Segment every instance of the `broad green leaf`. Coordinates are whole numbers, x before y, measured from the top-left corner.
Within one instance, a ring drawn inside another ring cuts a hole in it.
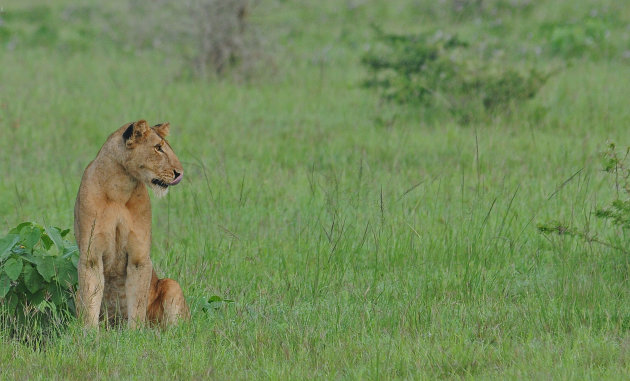
[[[56,273],[56,277],[57,281],[62,287],[67,288],[68,286],[72,286],[76,284],[78,280],[77,270],[70,260],[60,257],[55,260]]]
[[[67,300],[68,304],[68,310],[72,313],[76,314],[77,308],[75,304],[74,303],[74,299],[71,294]]]
[[[0,273],[0,298],[4,298],[6,296],[10,289],[11,285],[9,277],[4,273]]]
[[[51,248],[54,243],[50,237],[46,234],[44,232],[41,237],[42,242],[45,249],[48,250]]]
[[[67,300],[67,303],[68,309],[71,313],[75,313],[76,311],[76,307],[74,301],[75,300],[71,297],[70,296]]]
[[[37,270],[42,276],[46,282],[51,282],[50,281],[55,274],[54,263],[54,257],[43,257],[41,262],[37,266]]]
[[[19,235],[13,234],[9,234],[0,240],[0,262],[4,260],[10,253],[12,248],[13,248],[20,238]]]
[[[29,253],[28,252],[24,247],[25,246],[20,245],[18,241],[18,244],[11,249],[11,253],[15,254],[21,257],[22,256],[25,254]]]
[[[65,237],[70,231],[70,229],[66,229],[62,231],[58,228],[56,228],[60,230],[60,234],[62,238],[66,238]]]
[[[45,299],[40,302],[36,304],[35,305],[36,309],[41,312],[43,312],[47,310],[48,309],[53,309],[52,304],[45,300]]]
[[[55,244],[57,246],[59,253],[63,253],[64,247],[63,240],[58,229],[50,226],[46,226],[45,228],[46,232]]]
[[[21,256],[21,257],[23,261],[28,262],[32,264],[36,264],[40,262],[42,260],[40,259],[39,259],[32,254],[28,253],[23,253]]]
[[[21,258],[15,258],[11,257],[5,262],[3,266],[5,272],[10,279],[14,281],[18,279],[20,274],[22,271],[23,263]]]
[[[30,250],[39,242],[42,231],[38,227],[32,226],[30,227],[24,227],[20,232],[21,243],[28,249]]]
[[[43,248],[37,248],[33,250],[33,255],[28,258],[32,259],[33,263],[37,265],[39,265],[43,261],[45,257],[49,256],[47,251],[43,250]]]
[[[229,303],[233,303],[234,301],[230,299],[225,299],[217,295],[213,295],[206,301],[202,307],[203,311],[208,311],[217,310]]]
[[[67,258],[73,255],[77,255],[78,257],[78,247],[77,245],[72,243],[68,243],[64,248],[63,258]]]
[[[70,256],[70,259],[73,264],[75,268],[78,268],[79,256],[78,254]]]
[[[38,273],[36,269],[29,265],[25,265],[23,273],[24,273],[24,282],[27,288],[31,293],[35,293],[41,289],[44,285],[44,281],[40,274]]]
[[[47,288],[48,292],[49,293],[51,297],[50,299],[53,304],[57,306],[61,306],[64,302],[65,298],[64,294],[64,290],[57,284],[53,283],[50,283]]]
[[[29,226],[33,226],[33,223],[31,222],[23,222],[14,228],[10,230],[10,234],[20,234],[21,230],[25,227]]]
[[[45,301],[46,292],[47,291],[43,289],[31,295],[28,299],[29,303],[35,306],[39,306],[41,303]]]
[[[221,302],[230,303],[234,302],[233,300],[229,299],[225,299],[217,295],[213,295],[208,299],[208,303]]]

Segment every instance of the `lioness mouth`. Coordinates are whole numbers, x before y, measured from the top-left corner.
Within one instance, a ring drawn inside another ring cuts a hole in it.
[[[167,188],[168,186],[168,184],[160,179],[154,178],[155,179],[151,180],[152,183],[159,186],[163,188]]]

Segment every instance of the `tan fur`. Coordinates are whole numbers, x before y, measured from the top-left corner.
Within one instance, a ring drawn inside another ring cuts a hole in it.
[[[148,321],[165,325],[173,323],[180,318],[189,318],[189,311],[179,284],[172,279],[158,279],[150,260],[151,232],[151,207],[147,187],[153,188],[158,196],[166,194],[169,185],[183,176],[183,169],[177,157],[165,139],[169,131],[168,123],[149,127],[145,120],[124,125],[111,134],[97,155],[84,172],[75,205],[75,216],[74,229],[80,253],[78,268],[79,284],[77,306],[78,314],[86,326],[97,326],[100,317],[110,321],[128,321],[129,327],[133,328]]]

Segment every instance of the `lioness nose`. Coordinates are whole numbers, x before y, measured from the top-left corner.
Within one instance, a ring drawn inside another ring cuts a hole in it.
[[[176,185],[182,180],[183,176],[183,172],[181,173],[175,170],[173,170],[174,176],[175,176],[173,180],[169,185]]]

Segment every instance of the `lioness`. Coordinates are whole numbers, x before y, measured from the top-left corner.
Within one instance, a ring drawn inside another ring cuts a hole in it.
[[[179,183],[183,176],[183,169],[177,157],[165,139],[169,131],[169,123],[149,127],[146,121],[125,124],[110,136],[83,174],[75,205],[74,218],[74,229],[80,253],[78,272],[79,279],[77,313],[86,326],[98,326],[99,316],[110,321],[128,321],[128,327],[133,328],[147,320],[164,325],[175,322],[179,318],[189,318],[189,311],[179,284],[171,279],[158,279],[150,259],[151,233],[151,207],[147,186],[153,189],[157,196],[164,196],[168,191],[168,187]]]

